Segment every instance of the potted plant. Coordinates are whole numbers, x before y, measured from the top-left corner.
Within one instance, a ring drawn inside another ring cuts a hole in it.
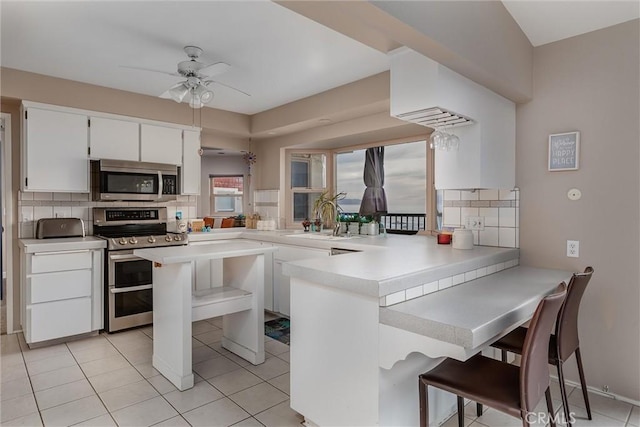
[[[315,218],[316,227],[318,227],[318,220],[320,223],[320,228],[323,222],[325,227],[326,228],[331,228],[337,217],[339,209],[338,206],[338,201],[346,197],[346,193],[342,192],[332,196],[329,190],[327,190],[320,194],[320,195],[314,202],[313,207],[313,211]]]

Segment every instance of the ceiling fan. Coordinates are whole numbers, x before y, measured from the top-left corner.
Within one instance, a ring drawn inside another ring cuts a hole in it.
[[[171,73],[150,69],[135,67],[126,67],[131,68],[160,73],[173,76],[182,77],[187,79],[176,84],[160,95],[161,98],[172,99],[179,103],[186,101],[193,109],[201,108],[212,100],[214,96],[213,92],[209,89],[209,85],[213,83],[232,89],[247,96],[251,96],[249,94],[236,88],[211,79],[211,77],[224,73],[230,68],[230,65],[224,62],[218,62],[208,65],[198,61],[198,59],[204,50],[195,46],[185,46],[184,50],[189,59],[178,63],[176,73]]]

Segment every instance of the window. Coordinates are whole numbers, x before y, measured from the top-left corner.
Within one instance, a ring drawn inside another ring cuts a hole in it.
[[[243,176],[216,176],[210,175],[211,197],[211,212],[228,215],[238,215],[243,213],[243,188],[244,190]]]
[[[405,232],[409,233],[428,228],[426,220],[427,204],[427,184],[428,180],[427,161],[427,142],[423,140],[385,146],[384,168],[385,172],[384,188],[387,198],[388,214],[381,218],[388,231]],[[340,208],[346,213],[358,213],[365,186],[363,179],[363,172],[366,148],[345,152],[336,153],[336,192],[345,192],[347,197],[339,202]]]
[[[311,219],[314,215],[313,208],[313,204],[320,194],[328,189],[327,179],[328,161],[328,157],[327,153],[321,152],[290,152],[288,156],[288,190],[287,188],[288,205],[287,224],[290,226],[303,221],[307,218]]]

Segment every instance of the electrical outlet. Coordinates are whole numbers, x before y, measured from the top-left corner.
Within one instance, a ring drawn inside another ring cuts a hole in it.
[[[484,216],[470,216],[465,218],[465,228],[472,230],[484,230],[484,226],[485,218]]]
[[[578,258],[579,256],[579,241],[569,240],[567,240],[567,257],[573,257]]]

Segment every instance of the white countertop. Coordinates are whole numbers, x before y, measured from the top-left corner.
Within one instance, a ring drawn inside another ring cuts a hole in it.
[[[448,245],[438,245],[433,236],[401,235],[374,236],[360,235],[349,238],[332,238],[330,235],[289,230],[263,231],[245,229],[241,231],[226,231],[234,229],[216,229],[210,232],[188,234],[190,242],[212,241],[234,237],[269,242],[276,244],[292,245],[323,249],[342,248],[364,251],[334,256],[283,263],[283,274],[304,278],[342,289],[371,296],[380,297],[417,286],[489,265],[508,261],[519,258],[519,249],[476,246],[471,250],[457,250]]]
[[[73,250],[96,249],[102,249],[107,247],[107,241],[98,237],[88,236],[87,237],[43,239],[18,239],[18,247],[25,249],[25,253],[47,252]]]
[[[531,317],[540,299],[551,292],[562,281],[569,282],[572,272],[526,267],[515,267],[456,286],[388,307],[379,308],[380,323],[468,348],[475,348],[509,328],[521,323]]]
[[[218,259],[231,257],[263,254],[269,252],[274,252],[278,248],[259,244],[261,243],[238,240],[229,240],[221,244],[189,246],[180,246],[139,249],[134,250],[133,254],[142,258],[161,264],[169,264],[189,262],[199,259]]]

